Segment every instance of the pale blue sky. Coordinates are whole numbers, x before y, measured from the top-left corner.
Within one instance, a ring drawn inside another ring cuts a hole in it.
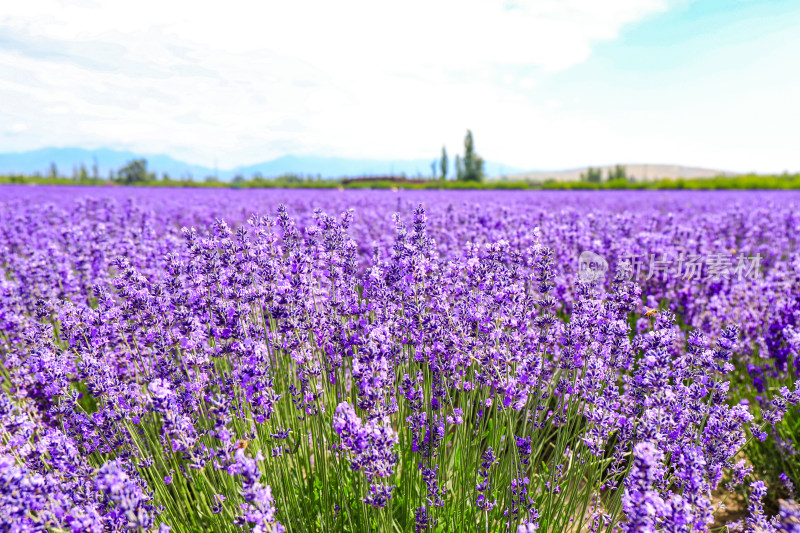
[[[569,109],[559,108],[559,116],[587,117],[606,125],[607,131],[620,140],[612,146],[602,144],[585,162],[635,159],[642,162],[675,162],[744,171],[751,170],[778,171],[785,169],[800,171],[800,1],[770,1],[702,0],[680,6],[625,29],[617,40],[598,44],[585,62],[550,76],[537,90],[539,99],[573,102]],[[607,150],[611,159],[604,159],[602,150]]]
[[[800,171],[800,3],[796,0],[461,0],[385,2],[366,0],[271,2],[239,0],[223,3],[151,0],[123,4],[92,0],[11,2],[0,14],[0,153],[52,146],[107,147],[166,154],[194,163],[224,168],[254,163],[287,154],[406,159],[436,157],[443,143],[452,154],[460,150],[465,129],[473,129],[478,150],[486,159],[521,168],[554,169],[615,163],[670,163],[742,171]]]

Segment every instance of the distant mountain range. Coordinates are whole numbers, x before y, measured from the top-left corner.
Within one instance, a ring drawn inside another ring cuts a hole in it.
[[[738,173],[721,170],[677,165],[655,164],[623,164],[628,177],[641,181],[651,181],[661,179],[675,179],[679,178],[692,179],[712,178],[718,176],[733,176]],[[550,180],[559,181],[579,181],[582,173],[586,172],[586,166],[567,170],[537,171],[518,173],[510,173],[502,176],[501,180],[516,181],[525,181],[533,183],[539,183]],[[601,169],[604,180],[608,173],[609,169],[613,169],[613,164],[595,167]]]
[[[216,175],[223,180],[229,180],[239,173],[249,179],[256,173],[260,173],[265,177],[272,177],[287,173],[320,176],[327,178],[407,174],[410,178],[419,174],[425,177],[430,176],[432,159],[394,160],[341,158],[337,157],[300,156],[288,155],[253,165],[217,170],[206,166],[189,164],[166,155],[149,155],[103,148],[95,150],[76,148],[44,148],[31,151],[16,153],[0,153],[0,174],[19,174],[48,173],[51,163],[55,164],[60,175],[72,176],[73,169],[84,164],[90,176],[96,163],[100,177],[107,177],[110,171],[115,171],[132,159],[145,158],[148,162],[148,169],[159,174],[168,173],[174,180],[190,175],[196,180],[202,180],[207,176]],[[510,173],[519,173],[521,169],[486,161],[485,169],[488,176],[498,176]],[[452,174],[454,166],[451,158],[450,165]]]
[[[241,166],[231,169],[216,169],[184,162],[167,155],[150,155],[104,148],[93,150],[78,148],[45,148],[31,151],[15,153],[0,153],[0,174],[47,174],[52,163],[56,165],[59,175],[72,176],[73,170],[83,164],[91,177],[95,163],[102,178],[108,177],[110,171],[115,171],[133,159],[144,158],[148,160],[148,169],[160,175],[166,173],[176,180],[190,175],[197,181],[216,174],[221,180],[229,180],[239,174],[247,178],[259,173],[265,177],[273,177],[289,173],[314,176],[319,175],[325,178],[394,175],[405,174],[410,177],[421,175],[427,178],[431,173],[430,165],[433,159],[394,160],[288,155],[253,165]],[[666,178],[705,178],[736,173],[721,170],[675,165],[653,164],[625,164],[627,175],[643,181]],[[513,181],[543,182],[548,180],[565,181],[578,181],[586,167],[563,170],[541,171],[528,171],[492,162],[485,162],[486,176]],[[602,169],[604,177],[611,165],[596,167]],[[450,159],[450,174],[454,174],[454,160]]]

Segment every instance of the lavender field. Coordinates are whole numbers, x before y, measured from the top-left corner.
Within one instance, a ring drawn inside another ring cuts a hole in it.
[[[0,531],[317,532],[605,532],[800,531],[797,488],[800,484],[800,247],[800,193],[668,192],[233,190],[1,186],[0,205]]]

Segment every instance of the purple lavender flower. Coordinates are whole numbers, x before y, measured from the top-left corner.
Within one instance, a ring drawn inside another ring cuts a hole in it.
[[[780,500],[779,503],[780,509],[774,524],[774,531],[777,533],[800,533],[800,505],[794,501]]]
[[[351,469],[363,472],[367,480],[371,484],[370,493],[365,499],[368,504],[382,508],[391,497],[392,487],[376,485],[377,479],[392,476],[398,458],[394,448],[398,441],[398,437],[391,427],[378,425],[377,421],[373,420],[364,425],[348,402],[342,402],[337,407],[333,419],[333,428],[340,437],[342,449],[349,453]]]

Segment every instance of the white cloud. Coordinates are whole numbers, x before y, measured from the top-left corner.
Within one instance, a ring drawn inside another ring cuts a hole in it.
[[[11,124],[6,127],[6,131],[10,133],[19,133],[24,132],[28,130],[28,126],[25,123],[17,122]]]
[[[147,0],[126,2],[28,0],[6,4],[0,17],[0,100],[6,103],[0,111],[0,121],[28,125],[4,140],[17,150],[49,145],[117,146],[155,153],[167,152],[204,165],[217,159],[222,167],[255,162],[291,152],[362,157],[413,157],[436,152],[443,142],[456,149],[467,126],[473,128],[498,160],[522,165],[527,146],[538,137],[549,137],[554,131],[529,132],[555,109],[546,103],[532,102],[527,94],[546,73],[567,69],[587,59],[596,43],[614,39],[623,26],[667,9],[667,0],[559,0],[504,1],[466,0],[384,2],[375,0],[263,2],[243,1],[216,2]],[[554,128],[568,136],[569,119]],[[594,127],[581,124],[582,132]]]

